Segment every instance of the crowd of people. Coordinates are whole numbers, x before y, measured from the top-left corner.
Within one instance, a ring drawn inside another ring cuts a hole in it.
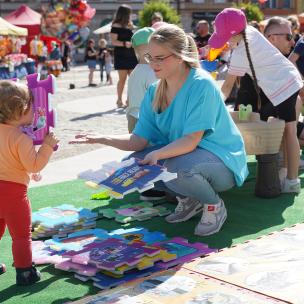
[[[113,53],[107,46],[107,40],[100,39],[96,50],[94,40],[89,40],[86,52],[86,59],[89,69],[89,86],[94,86],[93,75],[98,63],[100,67],[100,80],[103,81],[105,70],[107,83],[112,84],[111,71],[113,62],[119,76],[117,87],[117,107],[127,107],[128,134],[112,136],[104,134],[95,135],[78,134],[71,144],[93,144],[98,143],[133,152],[128,156],[140,158],[142,164],[162,164],[170,172],[177,173],[177,178],[168,182],[157,182],[153,191],[141,193],[141,200],[156,200],[169,195],[176,197],[177,205],[174,212],[166,217],[167,223],[178,223],[186,221],[195,216],[201,215],[193,234],[200,236],[212,235],[221,229],[227,217],[226,203],[220,193],[236,186],[241,188],[248,175],[246,152],[241,134],[230,115],[225,103],[233,87],[237,87],[236,104],[251,104],[254,110],[260,113],[262,121],[272,116],[285,120],[283,147],[284,162],[281,171],[281,193],[300,193],[301,187],[298,175],[300,150],[297,135],[301,138],[303,127],[298,121],[302,105],[304,55],[303,50],[304,41],[289,19],[278,17],[270,18],[263,29],[249,24],[243,11],[233,8],[224,9],[214,20],[212,34],[209,22],[202,20],[196,25],[197,35],[188,34],[178,26],[165,23],[160,13],[153,15],[151,26],[135,30],[131,18],[131,7],[122,4],[118,9],[112,24],[111,42],[114,47]],[[40,149],[36,152],[30,139],[20,131],[20,127],[30,124],[33,119],[33,107],[32,98],[27,88],[17,83],[6,81],[0,83],[0,134],[4,139],[0,145],[0,238],[8,225],[13,242],[13,254],[17,275],[17,285],[28,285],[40,280],[39,271],[32,265],[31,258],[30,203],[27,197],[27,188],[31,174],[39,171],[46,165],[58,140],[53,134],[47,135]],[[221,49],[224,45],[228,45],[223,56],[228,59],[228,67],[223,85],[221,89],[207,72],[201,68],[201,62],[209,48]],[[128,100],[122,101],[122,93],[128,76]],[[9,199],[15,204],[6,204]],[[14,207],[19,212],[10,212]]]

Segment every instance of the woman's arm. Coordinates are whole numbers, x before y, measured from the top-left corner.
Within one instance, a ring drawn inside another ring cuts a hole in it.
[[[71,144],[93,144],[97,143],[106,145],[111,146],[117,148],[121,150],[130,151],[140,151],[144,149],[148,144],[147,140],[134,134],[126,134],[124,135],[115,135],[111,136],[97,135],[98,136],[90,135],[77,135],[75,136],[75,140],[68,142]]]
[[[130,41],[122,41],[118,40],[118,34],[114,33],[110,33],[110,37],[111,39],[112,45],[119,47],[125,47],[130,48],[132,45]],[[121,27],[120,25],[114,24],[112,25],[115,27]]]
[[[156,164],[158,160],[171,158],[191,152],[196,148],[201,140],[204,133],[204,131],[199,131],[184,136],[165,146],[160,149],[151,152],[147,154],[142,162],[144,164]]]
[[[237,78],[238,77],[230,74],[228,74],[227,73],[226,78],[221,88],[222,92],[226,99],[228,98],[230,94],[234,84]]]
[[[300,55],[294,52],[292,52],[289,56],[288,58],[297,68],[296,61],[299,59]]]

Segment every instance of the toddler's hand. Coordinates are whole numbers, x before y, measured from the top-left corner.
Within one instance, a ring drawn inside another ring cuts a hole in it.
[[[42,175],[39,173],[32,173],[31,175],[31,179],[35,181],[35,182],[39,182],[42,178]]]
[[[47,134],[44,139],[43,143],[48,145],[53,148],[55,148],[59,141],[59,139],[55,136],[53,132],[52,132],[48,134]]]

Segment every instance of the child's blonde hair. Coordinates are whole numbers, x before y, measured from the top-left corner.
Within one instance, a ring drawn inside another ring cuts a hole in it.
[[[189,35],[184,32],[181,28],[175,25],[170,24],[159,28],[151,35],[150,39],[150,43],[153,42],[162,45],[167,48],[175,55],[178,57],[180,57],[189,68],[200,68],[200,64],[199,59],[197,48],[193,38]],[[166,96],[167,84],[165,79],[161,79],[158,85],[153,104],[154,111],[161,112],[167,107],[168,102]]]
[[[22,115],[28,112],[33,101],[33,98],[31,93],[27,86],[20,84],[16,82],[3,80],[4,81],[0,81],[0,123],[4,123],[8,121],[14,120],[18,120]]]
[[[106,48],[107,44],[107,43],[106,39],[103,39],[103,38],[99,40],[98,44],[100,48]]]

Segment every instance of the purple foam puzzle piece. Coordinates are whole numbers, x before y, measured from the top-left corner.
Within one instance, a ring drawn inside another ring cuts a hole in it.
[[[55,110],[51,108],[51,103],[49,99],[50,94],[54,94],[55,86],[55,78],[53,75],[49,75],[46,80],[39,80],[39,74],[31,74],[27,76],[27,84],[32,93],[34,100],[34,108],[35,114],[34,121],[33,125],[24,129],[25,132],[32,138],[35,145],[41,145],[44,139],[45,135],[49,133],[51,127],[55,127]]]
[[[167,240],[151,244],[154,246],[158,246],[165,250],[166,250],[170,253],[173,253],[177,255],[177,259],[167,262],[159,262],[155,263],[156,266],[162,268],[167,269],[174,266],[188,262],[195,258],[217,251],[216,249],[212,249],[208,247],[208,245],[201,243],[189,243],[186,239],[179,237],[174,237],[174,238]]]
[[[94,242],[88,245],[82,250],[77,252],[73,251],[66,252],[62,255],[65,257],[70,257],[72,262],[86,265],[90,263],[96,265],[97,268],[108,270],[114,270],[118,267],[124,265],[132,266],[137,264],[143,256],[153,256],[159,253],[161,249],[154,247],[148,246],[144,244],[140,243],[135,243],[129,244],[123,240],[110,238],[104,241],[98,242]]]

